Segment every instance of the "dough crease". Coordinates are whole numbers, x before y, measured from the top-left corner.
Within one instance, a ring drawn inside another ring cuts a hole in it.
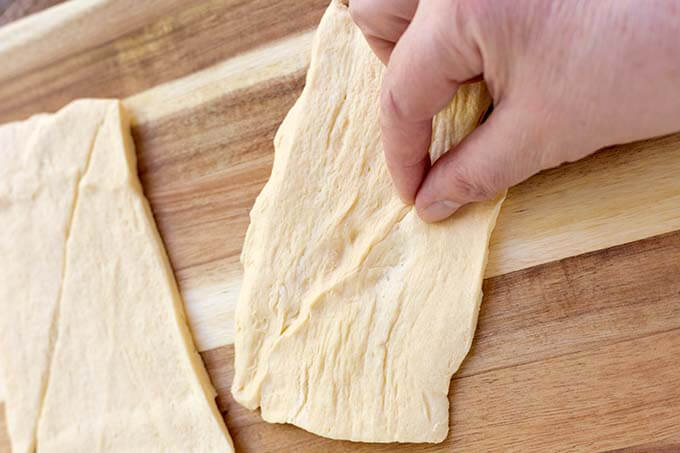
[[[45,396],[50,384],[50,380],[54,347],[58,333],[59,315],[63,289],[68,247],[69,241],[71,237],[71,232],[80,190],[80,184],[84,176],[78,174],[75,183],[75,191],[70,211],[66,225],[66,237],[64,243],[64,259],[61,266],[62,272],[54,315],[53,319],[48,328],[50,341],[49,359],[46,371],[45,383],[40,391],[37,421],[42,415]],[[91,144],[85,160],[83,175],[87,174],[94,149],[95,142],[101,128],[101,122],[97,127]],[[35,438],[32,444],[37,446],[37,438]]]

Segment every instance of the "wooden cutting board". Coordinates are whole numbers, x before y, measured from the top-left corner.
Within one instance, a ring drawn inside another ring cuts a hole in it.
[[[541,173],[510,191],[493,237],[478,330],[471,353],[451,384],[451,432],[441,445],[372,445],[328,440],[287,425],[270,425],[235,403],[228,392],[233,372],[232,315],[240,283],[239,253],[248,222],[248,212],[271,171],[273,133],[303,87],[312,34],[328,0],[70,1],[0,28],[0,123],[20,119],[42,111],[54,111],[74,99],[84,97],[120,97],[134,117],[133,134],[138,155],[140,176],[180,284],[195,339],[219,395],[218,403],[239,451],[408,451],[571,450],[680,451],[680,134],[604,150],[586,160]],[[60,1],[0,0],[0,25]],[[0,451],[9,451],[9,446],[0,402]]]

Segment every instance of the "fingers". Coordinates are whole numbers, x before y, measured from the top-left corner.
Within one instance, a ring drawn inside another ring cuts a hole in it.
[[[488,120],[475,130],[456,147],[442,156],[430,170],[417,195],[416,208],[422,219],[428,222],[438,222],[450,216],[461,206],[470,202],[492,199],[505,189],[520,182],[541,170],[543,165],[538,156],[543,147],[531,133],[535,128],[533,122],[528,120],[525,112],[501,106],[491,114]]]
[[[431,140],[432,118],[450,102],[460,82],[467,80],[481,73],[481,58],[460,30],[453,30],[456,22],[450,18],[457,13],[451,10],[450,2],[431,0],[420,3],[412,22],[401,37],[393,50],[384,77],[381,95],[381,125],[386,162],[400,197],[407,203],[413,203],[419,187],[430,166],[428,151]]]
[[[352,18],[362,31],[367,41],[374,52],[383,63],[387,64],[394,46],[406,29],[416,11],[418,0],[351,0],[349,4],[349,10]]]

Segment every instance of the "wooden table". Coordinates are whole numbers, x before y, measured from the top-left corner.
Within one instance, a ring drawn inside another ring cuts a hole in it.
[[[680,451],[680,134],[605,150],[583,161],[545,172],[510,190],[493,237],[479,325],[472,352],[451,384],[451,432],[441,445],[372,445],[328,440],[287,425],[271,425],[233,402],[229,390],[232,373],[232,315],[240,280],[239,252],[248,222],[248,211],[271,171],[273,133],[303,87],[312,33],[328,0],[225,0],[179,1],[94,0],[86,4],[70,2],[0,29],[0,122],[22,119],[40,111],[53,111],[80,97],[120,97],[134,117],[133,131],[141,177],[183,293],[195,339],[219,395],[218,403],[239,451],[491,451],[608,451]],[[0,23],[6,23],[60,1],[0,0]],[[0,414],[0,452],[10,449]]]

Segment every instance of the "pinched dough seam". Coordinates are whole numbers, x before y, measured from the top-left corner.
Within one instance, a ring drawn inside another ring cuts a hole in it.
[[[77,176],[75,187],[75,191],[66,230],[61,279],[58,295],[57,302],[50,327],[49,342],[48,364],[46,372],[46,377],[42,386],[38,411],[38,418],[35,427],[33,446],[37,452],[38,449],[38,439],[39,427],[42,422],[45,398],[49,387],[54,357],[54,353],[59,335],[59,325],[64,282],[68,260],[68,255],[69,245],[73,223],[78,202],[82,183],[90,168],[90,163],[99,134],[103,126],[104,119],[102,119],[98,125],[87,154],[83,172]]]

